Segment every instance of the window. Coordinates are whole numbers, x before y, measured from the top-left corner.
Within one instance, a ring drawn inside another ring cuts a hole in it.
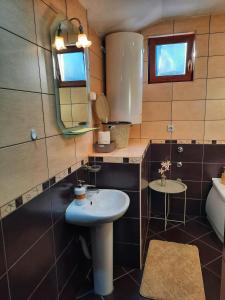
[[[157,37],[149,38],[148,42],[149,52],[148,82],[149,83],[171,82],[174,81],[189,81],[193,80],[193,65],[194,43],[195,34],[181,34],[183,35],[178,35]]]
[[[63,50],[57,51],[57,71],[58,75],[59,87],[85,87],[86,85],[86,73],[85,58],[83,50],[78,48],[74,46],[67,46],[67,48]]]

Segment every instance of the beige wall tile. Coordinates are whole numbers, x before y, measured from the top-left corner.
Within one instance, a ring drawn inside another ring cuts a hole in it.
[[[51,49],[50,32],[50,28],[53,22],[56,17],[56,14],[53,9],[52,9],[42,1],[40,0],[34,0],[35,21],[36,22],[37,42],[41,46],[50,50]]]
[[[218,121],[206,121],[205,124],[205,140],[225,140],[225,120],[222,120]]]
[[[172,119],[173,121],[178,120],[204,120],[205,114],[205,100],[196,100],[194,101],[173,101],[172,104]]]
[[[148,83],[148,62],[146,61],[144,61],[143,66],[144,73],[143,76],[143,81],[144,83]]]
[[[194,75],[194,79],[206,78],[207,76],[207,67],[208,57],[196,57],[195,62]]]
[[[172,98],[172,84],[170,83],[160,83],[156,84],[144,84],[143,87],[143,101],[170,101]]]
[[[88,48],[96,54],[96,55],[102,59],[103,55],[102,49],[101,46],[102,46],[101,39],[92,28],[89,27],[88,33],[88,37],[92,42],[92,44],[90,48]]]
[[[103,81],[91,76],[90,79],[90,87],[91,91],[93,91],[97,93],[97,95],[100,95],[103,91]]]
[[[221,77],[225,77],[225,56],[211,56],[213,57],[209,57],[208,66],[208,78]],[[224,42],[225,44],[225,41]]]
[[[77,161],[83,160],[84,159],[88,157],[88,154],[92,152],[93,139],[93,135],[92,132],[90,132],[84,135],[79,136],[75,138],[76,149],[76,153]]]
[[[186,82],[177,82],[173,83],[173,100],[190,100],[201,99],[205,99],[206,93],[206,80],[204,79],[195,79],[197,80]]]
[[[88,103],[88,96],[86,87],[79,87],[81,88],[76,87],[75,88],[71,88],[71,102],[74,103]]]
[[[71,88],[59,88],[59,94],[60,100],[60,104],[71,104]]]
[[[42,92],[45,93],[53,94],[54,92],[53,69],[51,53],[47,50],[45,50],[42,48],[38,47],[38,52],[40,68],[41,86]]]
[[[224,33],[220,33],[210,34],[209,45],[209,54],[210,56],[219,55],[225,55],[225,31]]]
[[[225,78],[215,78],[213,79],[208,79],[207,82],[207,99],[224,99],[225,97]]]
[[[189,32],[194,32],[199,34],[208,33],[209,31],[209,16],[199,16],[197,17],[179,18],[174,21],[174,32],[184,33]]]
[[[42,94],[43,106],[44,116],[45,130],[46,136],[50,136],[59,134],[60,132],[59,128],[57,124],[56,113],[56,100],[54,95],[48,95]]]
[[[142,137],[141,136],[141,124],[133,124],[132,126],[131,124],[130,133],[130,138],[134,139]]]
[[[79,18],[82,24],[85,33],[88,33],[87,15],[85,8],[80,4],[79,0],[66,0],[67,6],[67,17],[70,18],[75,17]]]
[[[8,88],[40,92],[40,87],[39,74],[37,52],[37,48],[35,45],[4,30],[0,29],[0,41],[1,39],[0,54],[1,59],[0,62],[0,87],[4,88]]]
[[[144,49],[144,61],[148,61],[148,39],[144,39],[143,43]]]
[[[65,104],[61,105],[60,104],[60,108],[61,120],[64,122],[72,122],[72,107],[69,103],[69,105]]]
[[[208,47],[209,49],[208,44],[209,35],[208,34],[198,35],[197,33],[195,40],[196,53],[196,57],[203,56],[208,56],[208,51],[209,53]]]
[[[49,177],[51,177],[62,171],[70,166],[76,162],[75,149],[75,145],[74,138],[66,138],[60,135],[61,136],[58,136],[50,137],[46,139],[47,149],[48,161],[49,173]]]
[[[17,91],[0,89],[0,129],[0,147],[7,146],[18,143],[29,141],[31,140],[31,129],[33,128],[37,133],[38,138],[42,138],[45,136],[44,131],[44,127],[42,109],[42,104],[41,95],[36,93],[23,92]]]
[[[35,27],[34,20],[33,3],[32,1],[22,0],[19,1],[15,0],[1,0],[0,19],[0,26],[25,38],[33,42],[36,42]]]
[[[72,107],[72,120],[75,122],[88,122],[88,104],[73,104]]]
[[[170,120],[171,118],[171,102],[161,102],[157,101],[159,102],[143,102],[143,106],[142,119],[144,121],[151,121]]]
[[[225,14],[220,14],[222,15],[212,15],[211,17],[210,28],[210,32],[212,33],[221,32],[225,32]]]
[[[66,15],[66,0],[45,0],[45,1],[48,5],[52,7],[52,9],[58,13],[62,13],[62,14]]]
[[[142,30],[141,33],[146,37],[154,35],[160,35],[169,34],[173,33],[173,21],[171,20],[167,21],[154,24]]]
[[[72,120],[71,122],[67,121],[63,121],[63,124],[65,128],[70,128],[74,126],[76,126],[76,124],[73,124]]]
[[[10,201],[29,190],[33,187],[47,180],[48,178],[48,174],[45,143],[43,139],[38,141],[25,143],[18,145],[0,149],[0,188],[1,192],[0,201],[0,206]]]
[[[171,135],[167,130],[167,125],[170,123],[167,121],[155,121],[153,122],[143,122],[141,125],[141,138],[158,139],[170,139]]]
[[[102,80],[103,76],[103,70],[102,59],[98,56],[92,51],[89,51],[90,70],[90,75],[99,79]]]
[[[223,100],[207,100],[206,103],[206,120],[225,120],[225,99]]]
[[[177,140],[177,139],[186,140],[184,139],[191,140],[203,140],[204,132],[204,121],[173,121],[173,124],[175,129],[173,133],[172,134],[172,139]]]

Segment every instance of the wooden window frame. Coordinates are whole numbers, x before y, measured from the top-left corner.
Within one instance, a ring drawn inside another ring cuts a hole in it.
[[[59,88],[68,87],[86,87],[86,80],[68,81],[62,81],[61,78],[60,70],[59,66],[58,57],[57,55],[59,54],[68,53],[84,52],[83,48],[77,48],[77,47],[73,45],[74,46],[67,46],[67,48],[66,49],[58,50],[56,52],[56,67],[58,83]]]
[[[194,62],[193,57],[194,49],[195,33],[189,33],[187,34],[182,34],[156,37],[152,37],[148,39],[148,84],[155,83],[171,82],[188,81],[193,81],[193,70]],[[187,41],[187,52],[186,67],[186,71],[184,75],[174,75],[160,76],[156,76],[156,45],[169,44],[183,43]]]

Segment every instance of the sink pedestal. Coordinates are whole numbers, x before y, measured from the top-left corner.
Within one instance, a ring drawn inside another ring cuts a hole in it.
[[[104,296],[112,293],[113,289],[113,223],[106,223],[91,228],[92,252],[93,260],[94,282],[94,290],[96,294]]]

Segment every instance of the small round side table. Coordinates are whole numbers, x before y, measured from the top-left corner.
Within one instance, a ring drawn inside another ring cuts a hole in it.
[[[187,187],[185,184],[178,180],[166,180],[166,185],[164,186],[161,185],[161,179],[157,180],[154,180],[149,183],[149,187],[153,190],[165,194],[165,207],[164,218],[152,217],[149,218],[156,219],[161,219],[165,221],[165,229],[166,231],[168,221],[179,222],[185,224],[186,218],[186,195]],[[175,194],[182,193],[183,191],[185,195],[184,202],[184,210],[183,221],[174,220],[172,219],[168,219],[168,218],[170,211],[170,194]]]

